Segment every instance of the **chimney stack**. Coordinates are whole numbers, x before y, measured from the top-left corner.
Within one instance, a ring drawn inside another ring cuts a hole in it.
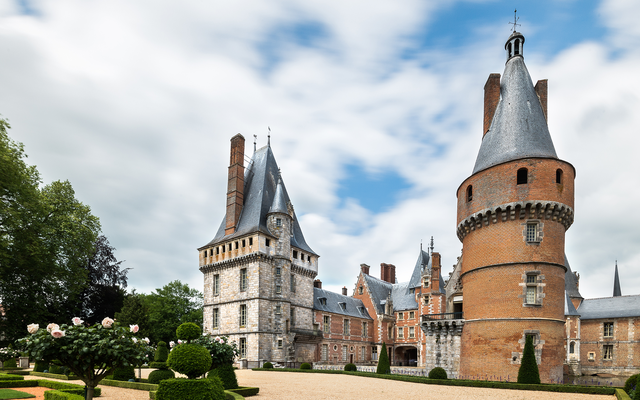
[[[366,264],[360,264],[361,268],[361,272],[365,274],[369,275],[369,273],[370,267]]]
[[[345,285],[342,289],[342,295],[347,296],[348,294],[348,290]]]
[[[243,206],[244,200],[244,153],[245,139],[240,133],[231,138],[230,164],[229,168],[228,177],[227,206],[226,215],[225,236],[235,232]]]
[[[535,90],[539,98],[540,102],[546,121],[548,122],[547,111],[547,105],[548,83],[548,79],[538,80],[535,86]]]
[[[440,288],[439,286],[440,284],[441,262],[441,257],[438,251],[431,254],[432,259],[432,263],[431,286],[431,290],[434,291],[439,292]]]
[[[381,280],[388,282],[393,284],[396,283],[395,278],[395,271],[396,267],[394,265],[390,264],[380,263],[381,269]]]
[[[321,280],[317,279],[315,280],[314,281],[314,287],[317,288],[322,289],[322,284]]]
[[[484,87],[484,113],[483,136],[484,137],[490,128],[500,97],[500,74],[496,73],[491,73]]]

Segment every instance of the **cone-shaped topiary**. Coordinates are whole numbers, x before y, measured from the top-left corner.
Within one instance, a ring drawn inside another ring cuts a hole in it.
[[[164,380],[169,379],[175,378],[175,373],[168,369],[166,361],[168,357],[169,351],[166,342],[160,341],[156,350],[154,358],[155,361],[150,363],[150,367],[159,369],[153,371],[149,374],[148,379],[149,383],[157,384]]]
[[[176,331],[177,336],[180,340],[189,342],[196,339],[200,337],[202,330],[198,325],[194,323],[188,322],[189,323],[184,323],[179,326]]]
[[[166,342],[162,341],[161,340],[158,344],[155,354],[154,359],[154,361],[159,362],[166,362],[169,354],[169,351]]]
[[[218,377],[222,382],[223,386],[225,390],[234,389],[238,388],[237,378],[235,374],[235,371],[232,365],[223,365],[212,370],[208,373],[207,378]]]
[[[431,379],[448,379],[446,371],[443,368],[439,367],[435,367],[429,372],[428,377]]]
[[[386,374],[390,373],[390,364],[387,351],[386,344],[383,342],[380,355],[379,358],[376,373],[379,374]]]
[[[531,336],[527,336],[526,339],[522,360],[518,375],[517,381],[518,383],[533,384],[541,384],[538,366],[536,360],[533,343],[533,340]]]
[[[210,368],[212,361],[211,356],[206,348],[198,344],[183,343],[173,348],[167,360],[167,365],[176,372],[186,375],[190,379],[194,379],[206,373]]]

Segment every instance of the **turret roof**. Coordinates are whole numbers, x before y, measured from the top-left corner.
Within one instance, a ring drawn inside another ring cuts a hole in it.
[[[408,289],[422,286],[421,277],[422,272],[425,268],[429,270],[431,269],[431,258],[428,253],[421,249],[412,274],[408,285]]]
[[[614,282],[613,295],[614,297],[621,296],[621,290],[618,272],[617,261],[615,267]]]
[[[225,236],[225,226],[226,220],[223,216],[221,224],[214,238],[206,246],[212,245],[230,239],[251,233],[258,232],[274,236],[267,227],[267,215],[274,202],[277,190],[279,173],[279,169],[270,146],[265,146],[255,152],[245,172],[244,179],[244,203],[235,232]],[[317,255],[308,245],[305,240],[297,218],[292,209],[293,225],[291,240],[291,245],[312,254]],[[284,182],[280,180],[282,200],[286,206],[290,201]]]
[[[488,168],[502,163],[519,159],[535,157],[542,158],[557,158],[555,150],[548,128],[546,119],[536,92],[522,56],[518,55],[512,57],[507,61],[500,85],[500,98],[491,125],[482,142],[473,171],[474,174]]]
[[[583,299],[578,289],[578,284],[576,276],[571,269],[568,259],[565,254],[565,265],[566,269],[565,278],[565,291],[567,295],[571,298],[576,298]]]
[[[269,209],[269,213],[281,213],[288,214],[288,210],[286,201],[284,195],[284,193],[281,176],[279,176],[275,194],[273,199],[273,203]]]

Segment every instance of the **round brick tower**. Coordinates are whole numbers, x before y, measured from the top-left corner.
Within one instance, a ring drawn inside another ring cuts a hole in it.
[[[472,175],[461,184],[457,191],[457,234],[463,245],[461,276],[464,293],[464,328],[461,340],[460,378],[516,381],[526,337],[533,336],[542,383],[562,380],[565,336],[564,327],[565,278],[564,254],[565,232],[573,222],[575,168],[557,157],[547,126],[547,80],[540,81],[534,86],[524,63],[523,52],[524,37],[515,31],[506,42],[507,60],[502,80],[499,74],[491,74],[485,86],[485,113],[482,143]]]

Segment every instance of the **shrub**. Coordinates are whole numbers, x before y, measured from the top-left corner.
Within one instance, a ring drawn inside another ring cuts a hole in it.
[[[6,369],[17,368],[17,364],[15,359],[14,358],[10,358],[3,362],[3,368]]]
[[[34,367],[33,371],[38,372],[44,372],[44,371],[49,369],[49,363],[44,361],[35,361]]]
[[[159,385],[155,398],[157,400],[225,400],[226,398],[222,384],[216,376],[211,379],[171,379],[162,381]]]
[[[349,363],[344,366],[344,371],[357,371],[357,369],[356,365],[352,363]]]
[[[540,384],[541,382],[539,374],[539,371],[534,351],[533,340],[531,336],[527,336],[521,364],[519,370],[517,381],[517,383],[532,384]]]
[[[640,389],[636,387],[636,391],[635,389],[634,394],[632,398],[634,400],[640,400]]]
[[[638,382],[640,379],[640,374],[636,374],[631,376],[626,380],[624,387],[624,391],[630,395],[631,390],[632,390],[637,386]]]
[[[191,341],[200,337],[202,329],[197,324],[190,322],[181,324],[177,329],[176,332],[178,339],[185,341]]]
[[[300,367],[300,369],[307,370],[308,370],[312,369],[310,364],[308,363],[302,363]]]
[[[154,361],[159,362],[166,362],[169,354],[169,351],[166,342],[162,341],[161,340],[158,344],[155,354],[154,359]]]
[[[390,365],[387,350],[386,345],[387,344],[383,343],[381,351],[378,362],[376,373],[379,374],[389,374],[390,372]]]
[[[262,369],[263,368],[267,369],[271,369],[273,368],[273,364],[270,362],[267,362],[263,363]]]
[[[225,390],[238,388],[237,377],[236,377],[234,369],[232,365],[225,365],[214,369],[208,373],[207,378],[211,378],[216,376],[219,377],[222,383]]]
[[[129,381],[130,379],[134,379],[135,381],[135,371],[133,366],[129,366],[131,367],[124,367],[116,368],[113,373],[113,378],[114,380],[123,381]]]
[[[448,379],[446,371],[443,368],[439,367],[435,367],[429,372],[428,377],[431,379]]]
[[[160,369],[151,372],[148,377],[148,382],[154,384],[158,384],[162,381],[169,379],[174,379],[176,374],[172,371],[168,369]]]
[[[175,371],[187,375],[188,379],[193,379],[206,373],[210,368],[212,360],[208,350],[199,344],[180,344],[171,351],[167,360],[167,365]]]
[[[149,365],[150,368],[163,369],[167,369],[167,365],[166,362],[159,362],[153,361],[155,362],[150,362]]]
[[[56,374],[67,375],[69,372],[68,368],[63,366],[55,365],[51,364],[49,368],[49,373]]]

